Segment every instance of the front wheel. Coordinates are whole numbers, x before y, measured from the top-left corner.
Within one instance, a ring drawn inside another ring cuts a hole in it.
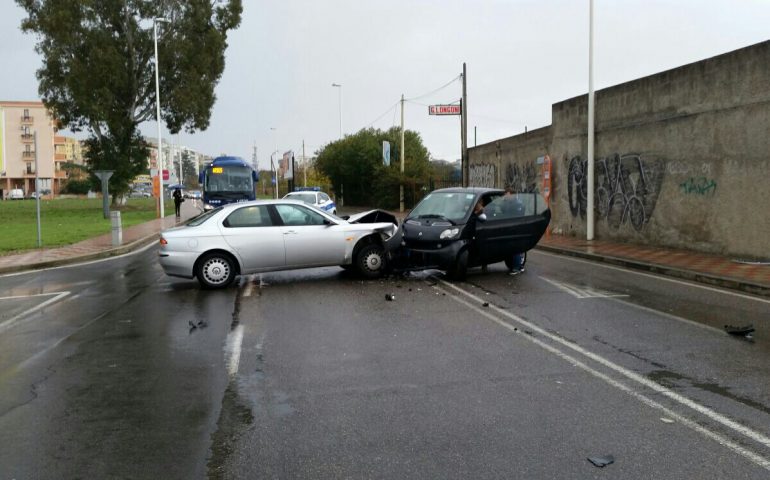
[[[229,285],[235,279],[235,270],[233,261],[229,256],[219,253],[211,253],[203,257],[197,264],[196,273],[198,280],[203,287],[212,289],[223,288]]]
[[[355,260],[355,264],[357,269],[362,276],[366,278],[377,278],[383,274],[386,265],[385,252],[383,246],[376,244],[369,244],[360,249],[357,254]]]
[[[459,253],[457,257],[453,266],[447,272],[450,279],[455,280],[464,280],[466,277],[469,254],[467,249]]]

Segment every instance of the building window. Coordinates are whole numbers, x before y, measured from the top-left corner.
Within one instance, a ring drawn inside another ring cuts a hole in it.
[[[26,173],[29,174],[34,174],[34,172],[33,167],[31,162],[27,162],[26,165]]]
[[[31,146],[29,145],[25,145],[25,152],[27,153],[31,153]]]

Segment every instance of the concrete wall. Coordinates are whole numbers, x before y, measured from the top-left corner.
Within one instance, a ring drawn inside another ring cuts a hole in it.
[[[770,41],[596,92],[595,196],[596,237],[705,251],[743,257],[770,258],[770,62]],[[552,126],[470,149],[470,172],[489,164],[495,168],[494,185],[502,187],[519,178],[506,172],[535,172],[534,185],[542,185],[542,170],[535,159],[547,153],[553,161],[552,226],[554,233],[585,236],[587,95],[552,105]],[[481,177],[489,184],[489,176]]]

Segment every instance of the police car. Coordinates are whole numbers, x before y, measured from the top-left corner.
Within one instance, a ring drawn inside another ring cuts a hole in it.
[[[325,193],[320,191],[317,186],[312,188],[313,189],[301,190],[289,193],[282,198],[287,199],[298,200],[311,205],[312,205],[333,215],[337,215],[336,203]]]

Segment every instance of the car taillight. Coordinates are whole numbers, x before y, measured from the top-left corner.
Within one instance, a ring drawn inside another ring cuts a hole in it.
[[[163,237],[161,235],[160,240],[160,245],[164,246],[168,244],[167,240]]]

